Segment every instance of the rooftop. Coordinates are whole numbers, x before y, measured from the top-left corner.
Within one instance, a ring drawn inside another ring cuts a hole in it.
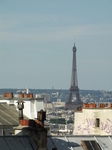
[[[112,150],[112,136],[83,136],[79,135],[81,136],[56,136],[48,137],[47,141],[49,142],[47,144],[48,150],[52,150],[52,148],[57,148],[59,150],[84,150],[84,147],[82,141],[86,141],[90,142],[93,141],[97,142],[101,149],[106,150]],[[88,150],[93,150],[92,148]]]
[[[3,150],[27,150],[25,149],[32,150],[38,150],[38,149],[36,145],[33,141],[29,136],[15,136],[17,137],[13,136],[0,136],[0,149]]]

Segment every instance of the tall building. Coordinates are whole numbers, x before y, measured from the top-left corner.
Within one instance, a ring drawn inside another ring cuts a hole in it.
[[[82,106],[82,102],[80,96],[78,85],[77,73],[76,58],[76,50],[77,50],[74,42],[73,51],[73,56],[72,69],[71,84],[70,86],[68,99],[66,103],[65,108],[74,108],[76,106],[77,107],[78,106]],[[74,94],[76,95],[76,99],[73,103]]]

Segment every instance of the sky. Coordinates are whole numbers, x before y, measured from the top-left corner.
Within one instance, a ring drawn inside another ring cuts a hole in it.
[[[77,69],[78,83],[79,89],[84,90],[112,90],[112,0],[69,0],[55,0],[57,1],[49,0],[44,1],[42,0],[18,0],[20,1],[14,0],[0,0],[0,89],[5,88],[17,88],[19,89],[28,87],[34,89],[68,89],[70,88],[72,68],[72,60],[73,54],[72,49],[75,42],[77,49],[76,55],[77,59]]]

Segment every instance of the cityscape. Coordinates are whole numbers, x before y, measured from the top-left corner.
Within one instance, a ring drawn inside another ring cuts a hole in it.
[[[60,135],[67,134],[65,135],[73,134],[74,120],[74,111],[78,110],[76,108],[68,110],[65,109],[65,102],[67,101],[69,93],[69,90],[49,89],[29,89],[29,93],[33,93],[34,97],[42,97],[44,102],[44,109],[46,112],[46,123],[50,124],[51,128],[51,134],[56,135]],[[98,107],[99,104],[104,104],[108,103],[109,106],[111,102],[112,104],[112,91],[94,90],[80,90],[80,97],[83,103],[96,103]],[[8,93],[12,91],[14,94],[16,98],[19,90],[20,93],[24,92],[22,93],[26,92],[26,89],[0,89],[0,92],[1,98],[3,93]],[[76,97],[74,97],[73,102],[77,101],[76,100]],[[68,131],[70,132],[67,132]]]
[[[66,1],[54,1],[50,0],[46,1],[25,1],[21,0],[17,1],[12,0],[10,1],[0,1],[0,83],[0,150],[112,150],[112,68],[111,70],[112,62],[112,0],[91,1],[89,0],[81,1],[76,0]]]
[[[88,102],[92,102],[92,103],[96,102],[98,103],[103,102],[101,103],[106,102],[111,102],[112,100],[112,91],[96,90],[80,90],[80,95],[81,99],[84,103]],[[39,94],[41,97],[41,94],[44,98],[44,102],[57,102],[57,99],[61,99],[61,102],[66,102],[68,98],[69,90],[55,89],[29,89],[29,91],[35,95],[36,93],[39,97]],[[25,93],[26,89],[0,89],[0,95],[1,95],[6,92],[7,93],[11,92],[12,91],[15,95],[19,93],[16,91],[20,90],[21,92],[24,91]]]
[[[1,138],[5,137],[4,142],[7,141],[7,136],[12,135],[18,136],[21,138],[23,138],[19,136],[26,136],[27,135],[32,138],[32,139],[36,145],[31,148],[35,149],[44,150],[50,149],[55,150],[61,150],[63,146],[67,145],[66,149],[69,149],[69,145],[71,146],[71,150],[76,148],[77,146],[86,150],[98,150],[102,149],[103,145],[104,139],[109,137],[110,149],[112,144],[112,120],[111,122],[112,114],[112,91],[96,90],[79,90],[78,83],[77,75],[76,56],[76,47],[74,42],[73,50],[72,71],[71,82],[69,90],[47,89],[41,90],[43,89],[29,89],[28,87],[25,89],[0,89],[0,105],[1,117],[0,121],[1,127]],[[80,137],[80,143],[77,141],[77,145],[71,144],[69,137],[74,139],[78,136]],[[106,136],[100,140],[98,140],[101,136]],[[60,142],[60,136],[64,140]],[[23,146],[26,150],[26,146],[23,143]],[[92,136],[90,141],[88,136]],[[13,147],[13,143],[11,143],[11,147]],[[29,138],[26,142],[28,143]],[[17,143],[18,140],[14,142]],[[12,136],[9,137],[12,139]]]

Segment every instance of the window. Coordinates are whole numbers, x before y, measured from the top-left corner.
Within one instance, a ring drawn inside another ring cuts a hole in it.
[[[85,141],[81,141],[84,148],[84,150],[101,150],[101,148],[99,144],[100,143],[98,143],[94,140],[83,140]]]
[[[99,127],[100,125],[100,119],[98,118],[96,118],[96,127]]]

